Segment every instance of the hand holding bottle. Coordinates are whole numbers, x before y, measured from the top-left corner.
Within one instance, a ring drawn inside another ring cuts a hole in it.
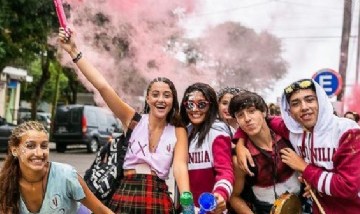
[[[200,204],[200,209],[199,214],[206,214],[208,212],[214,211],[216,207],[217,204],[215,195],[211,193],[207,192],[201,194],[198,200],[199,206]]]

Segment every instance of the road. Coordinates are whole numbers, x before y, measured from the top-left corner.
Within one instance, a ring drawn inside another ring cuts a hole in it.
[[[65,163],[72,165],[78,172],[82,177],[84,175],[86,170],[90,167],[93,162],[96,155],[97,154],[93,154],[87,153],[86,148],[73,148],[69,149],[64,153],[57,153],[55,150],[55,145],[50,145],[51,150],[50,151],[50,161]],[[172,176],[172,169],[168,180],[167,181],[168,186],[170,191],[173,192],[174,188],[174,180]],[[0,168],[1,168],[4,160],[5,154],[6,153],[0,153]]]

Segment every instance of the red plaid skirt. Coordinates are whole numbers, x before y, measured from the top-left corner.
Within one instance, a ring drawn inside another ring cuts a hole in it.
[[[128,175],[123,178],[119,187],[114,194],[109,204],[109,208],[116,213],[127,214],[131,213],[134,214],[164,214],[175,213],[174,205],[168,191],[168,188],[165,181],[153,175],[141,174],[135,174],[133,175]]]

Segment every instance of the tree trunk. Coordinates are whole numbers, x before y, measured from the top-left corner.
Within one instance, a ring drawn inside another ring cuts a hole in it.
[[[43,90],[45,86],[45,85],[50,78],[50,72],[49,68],[50,68],[51,55],[53,54],[51,51],[47,50],[46,49],[47,53],[46,55],[42,54],[41,57],[41,67],[42,73],[38,83],[35,84],[35,89],[33,92],[31,102],[31,118],[34,120],[36,118],[36,114],[38,106],[38,103],[41,99],[43,94]]]

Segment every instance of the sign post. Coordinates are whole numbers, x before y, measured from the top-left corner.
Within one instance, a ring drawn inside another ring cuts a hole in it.
[[[341,92],[343,83],[342,78],[339,73],[334,71],[334,70],[327,68],[319,70],[317,73],[316,72],[313,76],[313,79],[321,86],[323,87],[327,95],[330,97],[337,95]]]

